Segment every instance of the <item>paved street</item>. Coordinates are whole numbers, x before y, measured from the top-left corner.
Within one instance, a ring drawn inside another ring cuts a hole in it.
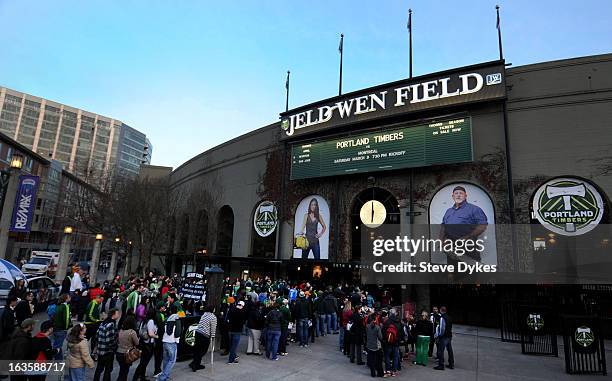
[[[435,365],[431,359],[428,367],[416,366],[404,361],[401,375],[393,379],[420,380],[506,380],[571,380],[591,378],[602,379],[602,376],[573,376],[565,373],[562,342],[559,337],[559,358],[522,355],[519,343],[504,343],[499,340],[499,331],[490,329],[479,329],[472,327],[456,326],[453,342],[456,363],[454,370],[439,371],[432,369]],[[214,358],[214,366],[210,367],[210,353],[205,356],[206,369],[193,373],[187,365],[189,361],[178,362],[173,369],[172,376],[173,381],[206,380],[238,380],[242,381],[277,380],[297,381],[302,380],[349,380],[354,381],[371,379],[368,367],[351,364],[348,360],[337,348],[337,334],[320,338],[306,349],[292,345],[288,347],[289,355],[274,362],[267,360],[262,356],[245,356],[247,340],[246,336],[242,337],[240,345],[240,364],[226,365],[227,356],[221,356],[216,352]],[[607,342],[607,364],[612,360],[612,342]],[[153,373],[153,361],[151,361],[147,374],[150,378]],[[93,379],[93,369],[87,371],[86,380]],[[119,370],[116,361],[113,373],[114,380]],[[129,377],[130,381],[136,367],[132,365]],[[37,319],[44,319],[44,314],[38,314]]]

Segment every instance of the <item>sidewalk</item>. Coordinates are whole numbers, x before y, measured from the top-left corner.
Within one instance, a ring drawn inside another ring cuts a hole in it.
[[[404,361],[402,373],[394,380],[429,380],[433,381],[448,380],[549,380],[606,379],[599,376],[585,376],[569,375],[565,373],[562,342],[560,342],[559,358],[521,355],[520,343],[503,343],[499,338],[499,331],[491,329],[478,329],[474,327],[456,326],[453,342],[455,357],[455,369],[440,371],[432,369],[435,364],[431,358],[428,367],[416,366]],[[292,345],[288,347],[289,355],[274,362],[267,360],[262,356],[245,356],[246,336],[242,336],[240,348],[240,363],[227,365],[227,356],[221,357],[217,351],[214,357],[214,367],[210,367],[210,353],[205,356],[206,369],[193,373],[187,365],[190,361],[178,362],[173,369],[171,377],[174,381],[216,380],[265,381],[338,380],[371,380],[368,367],[351,364],[337,348],[338,335],[332,335],[322,338],[317,338],[315,344],[305,348]],[[88,370],[86,379],[91,380],[93,376],[93,370]],[[153,371],[152,361],[146,374],[150,377]],[[118,373],[118,366],[115,361],[113,380]],[[606,356],[608,365],[612,357],[609,349]],[[129,380],[137,366],[131,366]]]

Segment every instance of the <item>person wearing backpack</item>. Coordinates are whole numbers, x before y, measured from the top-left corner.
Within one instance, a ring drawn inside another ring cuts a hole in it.
[[[180,320],[177,313],[178,309],[173,303],[169,308],[170,317],[165,321],[162,341],[163,341],[163,361],[162,372],[157,381],[169,381],[171,371],[176,362],[177,354],[177,349],[182,329]]]
[[[444,354],[445,348],[448,352],[449,360],[447,367],[450,369],[454,369],[454,358],[452,346],[452,321],[449,315],[448,317],[446,306],[442,306],[440,309],[441,316],[440,317],[440,323],[436,331],[435,337],[438,341],[437,348],[438,366],[433,369],[439,370],[445,370],[444,361]]]
[[[392,376],[397,375],[400,366],[399,361],[400,361],[399,354],[399,344],[403,337],[403,331],[396,309],[392,308],[389,312],[389,316],[383,325],[383,330],[384,334],[383,338],[385,361],[385,373]]]
[[[146,381],[146,369],[154,353],[154,349],[155,341],[158,337],[158,329],[154,319],[156,313],[154,309],[149,309],[145,318],[141,323],[139,330],[140,346],[142,352],[139,364],[135,372],[132,381]]]
[[[49,320],[53,322],[57,307],[57,301],[54,303],[49,303],[47,308],[46,310]]]

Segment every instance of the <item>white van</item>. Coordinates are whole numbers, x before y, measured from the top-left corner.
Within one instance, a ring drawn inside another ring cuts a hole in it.
[[[23,265],[21,270],[24,274],[29,275],[45,275],[52,276],[56,273],[59,262],[59,252],[39,251],[32,251],[31,256],[29,262]]]

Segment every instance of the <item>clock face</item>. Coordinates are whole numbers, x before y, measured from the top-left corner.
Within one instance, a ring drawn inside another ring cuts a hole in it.
[[[386,219],[386,210],[384,206],[381,202],[374,200],[370,200],[365,203],[362,207],[360,211],[360,218],[363,224],[370,228],[374,228],[378,227],[383,224]]]

